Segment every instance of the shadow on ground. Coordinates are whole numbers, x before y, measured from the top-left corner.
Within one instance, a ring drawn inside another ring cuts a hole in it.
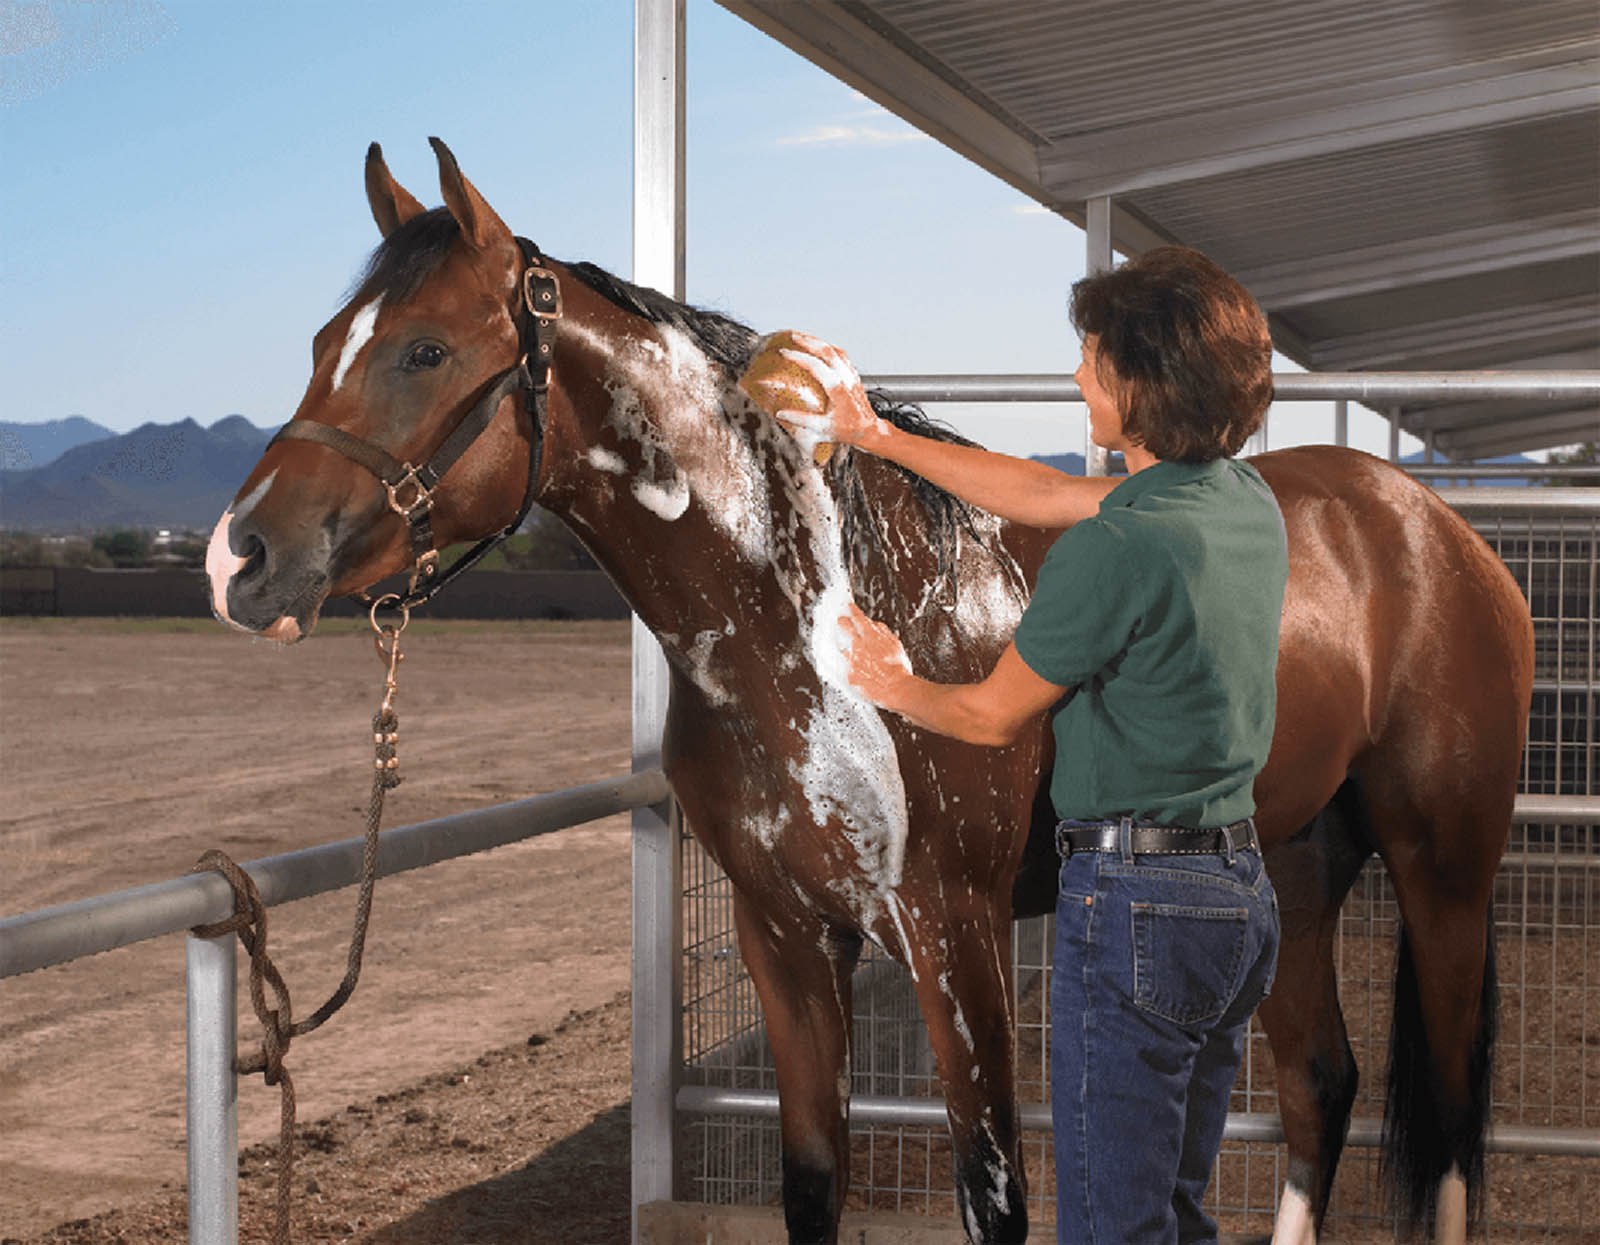
[[[431,1201],[415,1212],[361,1238],[364,1245],[410,1245],[424,1241],[434,1245],[550,1245],[608,1245],[627,1240],[630,1228],[630,1110],[625,1102],[596,1117],[588,1126],[550,1146],[540,1157],[521,1168],[461,1189]]]

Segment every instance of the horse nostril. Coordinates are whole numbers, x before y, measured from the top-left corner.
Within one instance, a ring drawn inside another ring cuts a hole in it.
[[[248,534],[241,540],[242,554],[245,560],[236,573],[235,578],[243,580],[256,576],[264,570],[266,559],[266,548],[264,543],[256,534]]]

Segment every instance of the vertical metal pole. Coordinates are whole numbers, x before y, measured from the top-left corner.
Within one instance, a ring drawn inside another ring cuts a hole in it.
[[[1086,271],[1090,275],[1108,270],[1113,266],[1113,252],[1111,236],[1112,199],[1103,196],[1089,199],[1086,204]],[[1090,476],[1106,476],[1108,468],[1108,452],[1093,442],[1088,421],[1086,416],[1085,437],[1085,475]]]
[[[235,1245],[238,1239],[236,1029],[236,976],[234,934],[211,938],[187,938],[187,1113],[189,1240],[192,1245]]]
[[[1388,453],[1388,459],[1391,463],[1398,462],[1400,456],[1399,452],[1400,438],[1400,413],[1398,408],[1391,408],[1388,412],[1389,430]]]
[[[674,1099],[681,1054],[681,894],[678,817],[670,807],[636,810],[632,820],[632,1100],[631,1105],[632,1241],[639,1241],[638,1210],[643,1203],[674,1198]],[[635,0],[633,280],[683,299],[685,290],[685,133],[684,100],[685,0]],[[634,772],[659,767],[668,693],[667,667],[658,643],[636,616],[633,621],[633,695],[632,755]]]
[[[1338,446],[1348,446],[1349,442],[1348,429],[1348,401],[1344,399],[1337,399],[1334,406],[1334,444]]]
[[[1432,464],[1437,461],[1435,436],[1435,430],[1429,429],[1424,433],[1425,463]]]

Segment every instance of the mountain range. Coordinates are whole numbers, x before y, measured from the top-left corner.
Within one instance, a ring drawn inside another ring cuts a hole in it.
[[[0,527],[64,532],[129,527],[205,530],[213,525],[263,451],[273,432],[232,414],[205,428],[191,418],[174,424],[147,423],[120,436],[86,420],[62,420],[48,436],[27,442],[16,430],[51,428],[47,425],[0,424],[0,444],[6,448],[8,469],[0,470]],[[36,462],[61,440],[70,446],[38,466],[9,468],[12,447]],[[95,430],[102,434],[82,439]]]
[[[80,415],[36,423],[0,421],[0,470],[20,470],[46,465],[68,450],[81,444],[115,436],[113,431]]]

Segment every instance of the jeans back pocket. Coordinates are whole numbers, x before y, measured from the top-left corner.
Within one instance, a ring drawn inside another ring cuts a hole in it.
[[[1134,1002],[1142,1009],[1180,1025],[1190,1026],[1221,1018],[1238,992],[1248,938],[1249,909],[1242,907],[1211,907],[1135,902],[1131,905],[1134,949]]]

